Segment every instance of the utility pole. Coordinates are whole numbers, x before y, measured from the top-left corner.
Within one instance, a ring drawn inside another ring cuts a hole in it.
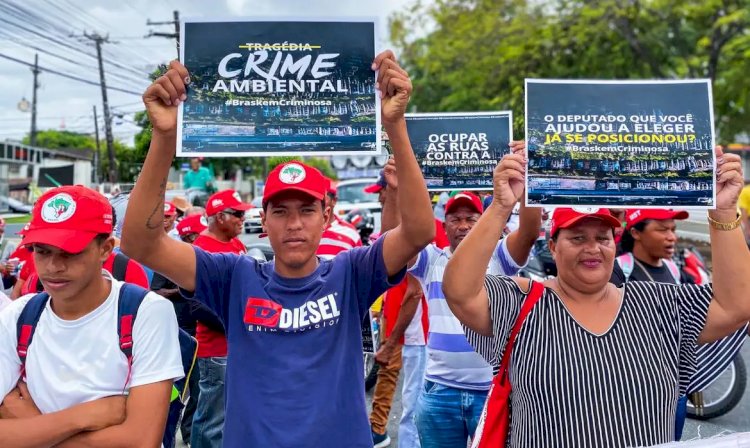
[[[84,32],[84,36],[94,42],[96,47],[99,67],[100,82],[102,93],[103,109],[105,125],[105,130],[106,144],[109,160],[109,173],[108,180],[115,184],[118,180],[115,157],[111,118],[106,86],[103,62],[102,51],[101,47],[103,43],[110,43],[107,36],[103,37],[97,33],[91,34]]]
[[[38,54],[35,54],[35,58],[34,67],[32,68],[33,78],[33,95],[32,100],[31,121],[30,142],[30,146],[36,146],[37,128],[37,92],[39,85],[38,80],[38,76],[40,72],[38,65]]]
[[[92,183],[99,185],[99,172],[100,144],[98,124],[98,118],[96,108],[94,104],[93,110],[95,133],[96,150],[94,154],[93,169],[93,176]]]
[[[146,37],[159,37],[172,38],[176,39],[177,58],[180,59],[180,32],[179,11],[175,10],[173,13],[173,21],[154,22],[149,19],[147,21],[147,26],[174,25],[174,33],[170,33],[158,32],[150,31]]]

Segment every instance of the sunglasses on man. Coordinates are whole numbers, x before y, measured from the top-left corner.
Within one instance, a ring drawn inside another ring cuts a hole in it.
[[[234,210],[230,210],[226,211],[222,211],[221,213],[233,216],[237,218],[244,218],[245,214],[245,212],[244,211]]]

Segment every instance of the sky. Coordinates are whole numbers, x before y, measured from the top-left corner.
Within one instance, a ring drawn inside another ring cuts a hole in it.
[[[97,108],[100,139],[104,142],[104,126],[96,51],[92,40],[83,37],[84,33],[108,36],[111,43],[103,44],[106,84],[129,92],[108,89],[108,98],[113,114],[113,132],[116,139],[132,146],[133,136],[141,129],[132,123],[134,113],[144,109],[139,97],[149,84],[147,76],[159,63],[164,63],[176,57],[175,39],[161,37],[144,37],[151,32],[174,32],[173,25],[148,26],[147,21],[172,21],[174,9],[183,17],[211,18],[260,16],[268,17],[377,17],[380,21],[378,43],[379,50],[388,48],[387,21],[389,15],[410,5],[414,0],[380,0],[376,2],[361,0],[32,0],[0,0],[0,124],[0,140],[19,140],[29,133],[32,113],[19,110],[19,104],[24,99],[31,103],[33,90],[33,76],[30,68],[7,57],[33,64],[35,52],[39,54],[39,68],[57,71],[97,84],[93,85],[41,71],[37,96],[37,126],[38,130],[57,129],[94,134],[93,105]]]

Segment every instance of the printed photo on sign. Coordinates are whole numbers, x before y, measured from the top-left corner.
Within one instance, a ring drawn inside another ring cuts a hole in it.
[[[500,159],[509,152],[509,146],[512,136],[512,113],[508,111],[495,112],[463,113],[429,113],[407,114],[406,118],[409,137],[428,189],[432,191],[447,190],[492,190],[492,173]]]
[[[527,180],[527,203],[532,206],[583,206],[633,208],[663,207],[712,208],[715,202],[715,174],[714,135],[711,86],[709,80],[667,81],[583,81],[526,79],[526,131],[529,162]]]
[[[375,56],[376,20],[254,19],[200,20],[185,19],[181,24],[182,39],[181,58],[191,75],[187,101],[179,106],[177,156],[246,156],[363,154],[379,152],[380,101],[375,88],[376,74],[370,69]]]

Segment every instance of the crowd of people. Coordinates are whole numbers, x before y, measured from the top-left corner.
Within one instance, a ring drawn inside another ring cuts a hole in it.
[[[392,444],[386,429],[399,375],[403,372],[402,414],[398,420],[399,447],[462,448],[499,429],[487,422],[487,402],[499,377],[511,383],[509,447],[649,446],[679,439],[686,400],[723,368],[745,339],[750,303],[743,295],[750,285],[750,258],[736,207],[743,183],[739,158],[718,148],[717,208],[710,212],[712,273],[699,260],[685,267],[674,264],[676,220],[687,218],[687,212],[667,210],[610,210],[602,208],[557,208],[551,213],[523,205],[526,145],[518,140],[493,172],[493,191],[483,197],[471,191],[451,192],[434,209],[407,135],[404,117],[412,84],[390,51],[375,58],[383,124],[394,154],[369,192],[378,194],[382,207],[380,236],[364,243],[355,227],[332,212],[338,198],[334,182],[300,160],[281,164],[268,174],[262,198],[264,236],[274,250],[273,262],[250,257],[239,237],[249,205],[233,189],[214,192],[201,208],[165,201],[165,182],[176,151],[177,106],[188,97],[189,72],[177,61],[147,89],[143,97],[153,128],[152,143],[124,217],[118,217],[104,196],[80,185],[54,188],[39,198],[17,248],[0,239],[0,272],[11,299],[0,303],[0,447],[174,446],[177,431],[190,447],[385,447]],[[375,360],[381,364],[369,419],[365,402],[361,326],[373,303],[382,295],[385,332]],[[540,284],[518,276],[544,231],[558,274]],[[508,338],[531,291],[541,291],[516,337],[507,365],[502,363]],[[208,175],[194,162],[190,185],[208,185]],[[112,235],[118,219],[122,220],[121,240]]]

